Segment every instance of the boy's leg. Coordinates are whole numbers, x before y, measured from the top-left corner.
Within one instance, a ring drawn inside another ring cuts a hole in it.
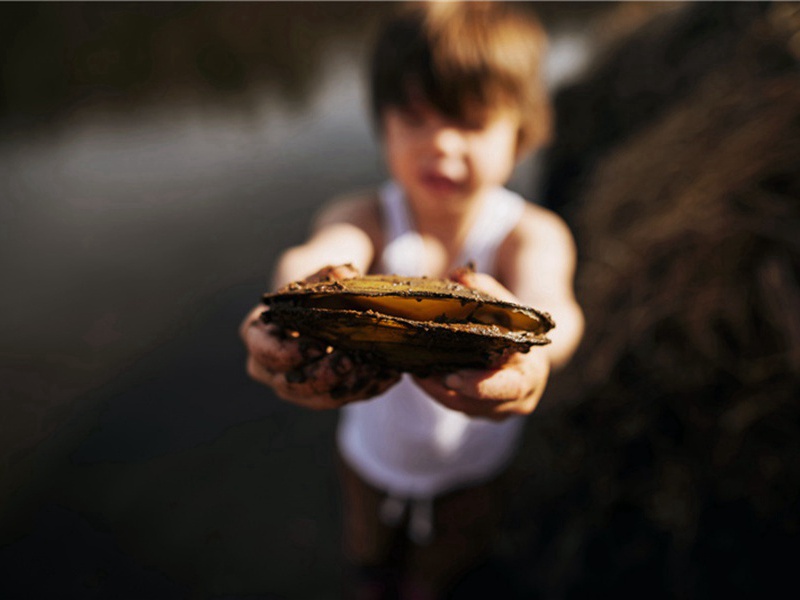
[[[443,597],[459,579],[472,569],[480,565],[490,556],[503,516],[505,504],[504,500],[505,478],[501,477],[487,483],[445,494],[434,501],[434,536],[431,542],[425,545],[413,545],[409,547],[404,598],[425,600]]]
[[[342,495],[342,542],[344,555],[348,568],[345,597],[355,600],[372,600],[396,598],[403,541],[403,530],[385,525],[379,518],[380,507],[386,495],[365,482],[339,457],[338,470]]]

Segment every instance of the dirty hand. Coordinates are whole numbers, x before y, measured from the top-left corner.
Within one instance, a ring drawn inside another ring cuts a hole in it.
[[[535,409],[545,389],[550,371],[550,363],[546,352],[540,347],[533,347],[528,353],[515,352],[503,358],[500,363],[488,369],[466,369],[451,373],[434,375],[424,378],[415,378],[419,386],[443,405],[471,416],[500,420],[516,414],[529,414]],[[468,287],[488,293],[500,299],[519,303],[518,299],[507,289],[489,275],[474,272],[469,269],[459,269],[449,277]]]
[[[376,365],[358,361],[353,357],[322,342],[287,331],[274,324],[264,322],[261,316],[267,308],[258,306],[245,319],[240,328],[240,334],[248,352],[247,371],[251,378],[272,388],[281,398],[309,408],[318,409],[335,408],[352,401],[367,399],[385,391],[399,379],[399,374]],[[358,276],[359,272],[350,265],[323,268],[305,281],[317,281],[328,278],[343,279]]]

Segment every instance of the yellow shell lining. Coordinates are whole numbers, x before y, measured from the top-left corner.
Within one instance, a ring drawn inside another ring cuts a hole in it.
[[[368,296],[353,294],[333,294],[331,295],[312,295],[303,299],[303,305],[316,308],[358,310],[365,311],[370,310],[383,314],[418,321],[433,321],[445,323],[478,323],[488,325],[494,325],[510,330],[541,332],[543,325],[542,320],[520,310],[456,298],[428,298],[397,296]]]

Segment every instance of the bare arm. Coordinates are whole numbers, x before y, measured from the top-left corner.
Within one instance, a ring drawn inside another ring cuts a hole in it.
[[[289,249],[283,253],[277,262],[273,279],[273,284],[276,288],[295,280],[303,279],[327,265],[351,264],[360,272],[367,273],[374,257],[374,241],[379,233],[377,210],[370,195],[362,195],[331,202],[316,216],[311,237],[303,244]]]
[[[531,207],[517,231],[502,250],[499,262],[501,266],[500,279],[521,302],[550,313],[557,326],[547,335],[553,342],[545,347],[553,369],[557,370],[565,366],[577,349],[583,334],[584,324],[583,313],[575,297],[573,283],[576,269],[577,253],[572,234],[562,219],[553,213],[537,207]]]
[[[400,374],[372,365],[355,361],[345,353],[310,339],[290,336],[275,325],[263,322],[260,316],[266,308],[260,305],[250,312],[240,327],[240,334],[248,351],[247,371],[251,378],[272,388],[282,398],[303,406],[317,409],[338,407],[346,403],[371,397],[385,390],[397,380]],[[352,277],[368,270],[374,255],[372,224],[374,213],[369,197],[360,197],[335,203],[322,212],[315,225],[313,234],[307,242],[286,251],[278,260],[274,276],[275,286],[302,279],[326,277],[343,278]],[[343,264],[353,265],[328,269],[324,267]]]

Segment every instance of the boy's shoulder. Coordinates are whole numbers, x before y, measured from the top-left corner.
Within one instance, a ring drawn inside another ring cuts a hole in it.
[[[526,202],[524,211],[518,225],[513,232],[513,236],[517,237],[519,242],[539,244],[556,244],[572,243],[573,238],[570,228],[561,216],[546,207],[530,202]]]
[[[498,249],[497,264],[501,282],[507,282],[511,290],[530,301],[541,297],[543,291],[542,286],[551,293],[556,290],[566,290],[571,287],[571,277],[575,267],[577,258],[577,247],[569,227],[561,217],[550,209],[528,202],[519,223]],[[530,278],[530,273],[536,273],[538,277]]]
[[[317,213],[313,223],[314,229],[318,231],[326,227],[339,224],[347,224],[352,225],[364,231],[375,243],[379,240],[381,233],[381,218],[378,195],[378,189],[370,188],[335,196],[323,205]]]
[[[552,260],[572,262],[576,256],[577,250],[574,238],[570,229],[562,217],[549,209],[537,204],[526,202],[524,212],[516,227],[506,238],[498,249],[498,263],[501,274],[508,269],[518,268],[522,264],[526,270],[531,263],[548,262]]]

